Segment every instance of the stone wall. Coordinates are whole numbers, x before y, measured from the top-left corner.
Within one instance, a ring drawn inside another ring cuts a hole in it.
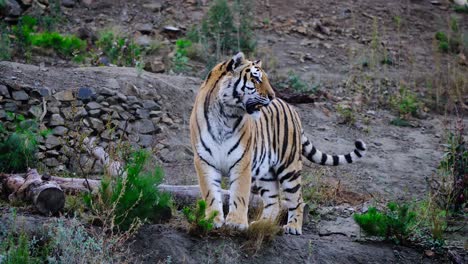
[[[61,80],[57,80],[56,88],[44,85],[38,77],[35,85],[28,84],[14,76],[5,76],[7,81],[0,79],[0,121],[10,127],[14,126],[7,112],[24,114],[27,118],[39,120],[44,112],[44,102],[46,111],[40,125],[51,130],[51,134],[40,142],[38,157],[43,168],[54,172],[61,171],[75,172],[80,173],[83,168],[87,172],[98,173],[102,171],[102,165],[98,164],[86,153],[82,140],[86,137],[97,137],[97,144],[109,150],[121,141],[136,148],[148,148],[154,152],[163,151],[166,147],[163,142],[169,133],[177,134],[180,124],[187,122],[187,106],[175,106],[173,102],[181,102],[191,105],[193,96],[192,89],[185,91],[185,95],[170,85],[172,81],[159,83],[149,76],[145,77],[118,75],[113,78],[113,74],[109,73],[103,85],[87,81],[87,86],[77,81],[74,85],[67,87],[60,87]],[[85,79],[102,77],[102,68],[97,68],[91,72],[87,72]],[[174,100],[169,100],[168,93],[182,98]],[[134,69],[126,69],[133,73]]]

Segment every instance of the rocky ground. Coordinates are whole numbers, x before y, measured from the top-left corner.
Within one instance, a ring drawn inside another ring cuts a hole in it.
[[[279,1],[266,1],[255,1],[255,33],[258,42],[256,56],[263,59],[266,68],[272,78],[278,78],[292,70],[309,83],[319,86],[324,95],[316,99],[316,103],[294,105],[301,115],[304,128],[309,137],[321,150],[331,153],[344,153],[351,150],[355,139],[364,139],[369,149],[367,156],[359,163],[348,166],[324,169],[309,163],[305,167],[304,178],[308,179],[321,176],[331,188],[337,188],[349,194],[338,203],[316,209],[320,219],[308,222],[302,237],[281,236],[254,257],[248,256],[240,249],[244,240],[234,237],[212,237],[201,239],[190,237],[182,228],[174,228],[169,225],[145,225],[130,248],[140,262],[211,263],[419,263],[448,262],[446,257],[429,258],[422,250],[376,242],[361,242],[359,229],[352,219],[352,212],[359,211],[378,201],[422,199],[428,194],[427,180],[434,175],[442,155],[446,132],[453,126],[454,117],[439,110],[450,108],[450,93],[443,93],[444,103],[435,107],[431,97],[438,79],[446,78],[440,68],[459,67],[466,73],[466,60],[462,54],[439,55],[434,46],[434,33],[440,30],[447,30],[450,16],[457,16],[462,32],[468,32],[468,15],[454,13],[448,1],[403,0],[399,1]],[[167,184],[195,184],[196,180],[190,146],[188,121],[194,96],[202,80],[198,78],[148,73],[139,74],[134,68],[94,67],[78,68],[69,62],[36,56],[32,62],[41,66],[34,66],[4,62],[0,63],[0,84],[16,91],[47,88],[53,93],[87,86],[98,92],[108,89],[147,100],[154,100],[160,107],[152,118],[159,132],[141,133],[135,143],[155,150],[157,161],[165,168]],[[158,40],[170,46],[173,39],[165,33],[164,26],[173,26],[180,29],[179,36],[187,32],[193,24],[200,21],[208,7],[201,1],[86,1],[63,1],[63,13],[66,18],[65,32],[86,32],[91,37],[101,29],[116,26],[139,41]],[[427,101],[428,109],[421,111],[419,118],[411,119],[411,127],[399,127],[388,124],[398,115],[382,100],[397,92],[400,83],[409,84],[416,93]],[[356,120],[354,125],[344,123],[336,110],[337,105],[351,105],[355,108]],[[371,54],[384,52],[390,56],[393,64],[362,67],[364,61],[372,61]],[[168,66],[164,64],[169,56],[170,48],[149,61],[160,66],[156,72],[168,71]],[[463,247],[468,231],[465,226],[450,243],[454,246]],[[195,61],[189,75],[200,76],[204,69]],[[127,110],[138,119],[144,119],[129,105]],[[44,150],[45,155],[56,156],[54,147]],[[24,100],[20,105],[27,111],[28,101]],[[378,39],[377,47],[371,48],[374,39]],[[100,118],[94,115],[87,109],[90,118]],[[139,138],[145,138],[145,144],[140,144]],[[467,93],[461,96],[468,103]],[[19,56],[17,62],[26,62]],[[468,91],[466,84],[461,91]],[[468,124],[466,116],[463,123]]]

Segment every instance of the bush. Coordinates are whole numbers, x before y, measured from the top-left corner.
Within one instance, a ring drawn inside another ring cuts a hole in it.
[[[421,106],[421,104],[415,94],[408,89],[403,86],[399,90],[398,94],[390,99],[390,102],[393,108],[397,110],[401,119],[407,119],[411,116],[416,117]]]
[[[182,72],[186,70],[187,69],[187,65],[189,58],[187,57],[188,51],[188,49],[192,46],[192,42],[190,40],[184,39],[178,39],[176,42],[175,54],[173,58],[174,71],[177,72]]]
[[[214,211],[208,216],[206,216],[206,201],[200,199],[197,203],[196,207],[192,209],[188,207],[184,207],[182,211],[187,220],[190,224],[189,233],[196,235],[204,235],[210,231],[214,228],[214,218],[218,215],[219,211]]]
[[[379,212],[375,207],[371,207],[366,213],[360,214],[354,214],[354,219],[359,226],[363,229],[367,235],[385,237],[385,239],[391,239],[399,243],[403,243],[411,233],[412,229],[415,225],[416,213],[409,210],[409,206],[405,204],[401,205],[392,202],[387,204],[387,210],[384,212]]]
[[[90,194],[85,195],[84,200],[85,204],[93,211],[96,217],[102,221],[104,225],[111,227],[117,227],[118,231],[122,231],[133,230],[135,225],[147,220],[155,220],[162,214],[163,210],[170,207],[171,200],[169,194],[159,192],[157,186],[162,182],[164,174],[162,169],[158,167],[151,173],[147,173],[143,171],[144,166],[149,156],[147,152],[141,150],[133,153],[125,168],[126,175],[118,177],[112,177],[106,176],[102,181],[97,196],[93,196]]]
[[[142,48],[138,45],[134,43],[131,39],[120,36],[110,31],[107,31],[102,33],[96,43],[96,45],[102,54],[106,56],[110,63],[119,66],[134,66],[141,58],[142,52]]]
[[[45,48],[49,48],[53,49],[60,54],[67,57],[71,57],[80,53],[84,52],[86,48],[86,42],[82,40],[75,36],[70,36],[62,35],[56,32],[45,32],[31,35],[30,39],[32,45]]]
[[[36,160],[35,154],[36,154],[38,146],[38,138],[41,136],[45,136],[49,134],[50,130],[39,130],[37,122],[33,120],[26,120],[21,114],[16,114],[8,113],[9,117],[15,122],[15,127],[13,132],[4,127],[4,124],[0,123],[0,172],[13,173],[25,172],[30,167],[34,167]]]

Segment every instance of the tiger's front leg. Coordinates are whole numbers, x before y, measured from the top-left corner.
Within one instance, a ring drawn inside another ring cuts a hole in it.
[[[229,171],[230,187],[229,212],[226,218],[226,225],[242,230],[246,229],[248,226],[248,209],[250,193],[251,183],[251,160],[249,155],[247,155]]]
[[[216,169],[212,167],[208,164],[202,160],[196,155],[194,160],[195,166],[197,173],[202,196],[202,198],[207,202],[206,216],[209,217],[214,211],[218,212],[214,220],[215,227],[217,228],[221,227],[224,223],[224,217],[222,199],[220,181],[221,183],[221,173]]]

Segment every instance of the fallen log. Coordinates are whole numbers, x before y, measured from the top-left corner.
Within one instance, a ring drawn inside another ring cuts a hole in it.
[[[65,202],[65,196],[63,190],[57,182],[53,181],[44,181],[35,168],[28,171],[25,177],[17,174],[8,176],[4,174],[0,175],[4,188],[9,195],[8,198],[11,201],[23,201],[32,203],[40,213],[48,215],[57,213],[63,209]]]
[[[31,171],[35,172],[35,179],[39,178],[40,180],[55,183],[62,190],[62,193],[70,194],[74,195],[91,191],[96,192],[100,186],[101,180],[94,180],[78,178],[65,178],[47,175],[39,176],[36,170],[32,170],[27,174],[29,175]],[[159,191],[170,193],[178,207],[189,206],[195,204],[197,200],[201,199],[200,189],[198,185],[168,185],[162,184],[157,187]],[[24,181],[24,177],[20,174],[2,174],[0,177],[6,185],[21,186]],[[249,212],[257,211],[263,207],[262,199],[258,195],[252,194],[250,195]],[[228,210],[229,204],[229,190],[222,190],[223,204],[225,214]],[[304,209],[304,220],[305,222],[309,213],[309,208],[307,205]],[[281,205],[283,212],[287,213],[287,208],[283,201]],[[14,190],[14,188],[7,187],[7,189]]]

